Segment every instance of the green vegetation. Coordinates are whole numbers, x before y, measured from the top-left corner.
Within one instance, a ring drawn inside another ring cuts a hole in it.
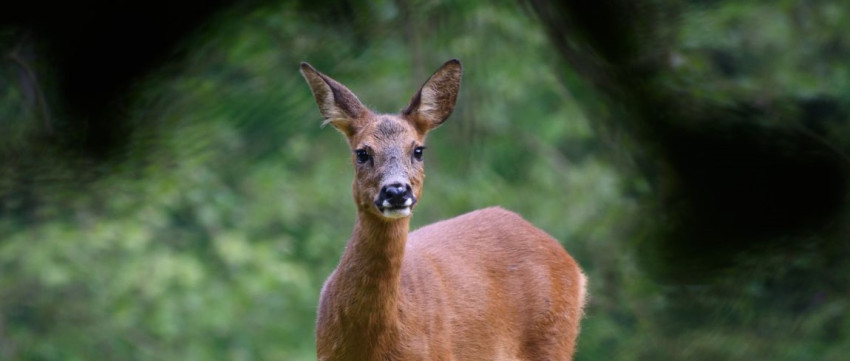
[[[430,73],[450,57],[462,59],[466,73],[455,114],[429,138],[427,183],[413,221],[416,227],[493,204],[514,210],[557,238],[588,272],[592,297],[579,341],[577,360],[840,360],[850,352],[850,302],[847,297],[848,272],[833,272],[842,259],[821,260],[801,246],[751,264],[741,260],[726,279],[696,284],[669,283],[650,272],[664,254],[642,259],[639,250],[667,224],[654,215],[659,196],[635,163],[641,148],[610,121],[624,109],[613,107],[562,62],[535,16],[514,1],[351,1],[354,18],[324,8],[287,2],[221,12],[181,47],[187,56],[160,68],[137,86],[114,116],[127,124],[129,141],[107,159],[95,159],[73,148],[74,140],[85,135],[64,113],[51,81],[33,82],[20,75],[25,67],[49,79],[50,61],[0,61],[0,360],[313,360],[315,305],[323,281],[337,263],[353,224],[350,154],[342,137],[329,127],[320,129],[321,117],[297,67],[302,60],[349,86],[368,106],[385,113],[399,110]],[[804,35],[792,30],[796,3],[783,1],[779,5],[721,2],[687,8],[676,24],[681,30],[672,41],[678,72],[664,80],[693,97],[713,102],[731,101],[754,89],[795,90],[794,96],[830,94],[846,105],[850,87],[846,57],[834,57],[824,48],[850,49],[850,36],[845,33],[850,7],[832,1],[812,8]],[[711,62],[719,52],[738,54],[749,67],[721,74]],[[827,124],[831,144],[850,144],[847,118]],[[0,28],[0,49],[11,55],[17,38]],[[808,277],[828,274],[827,281],[810,283]],[[813,238],[842,236],[841,230]]]

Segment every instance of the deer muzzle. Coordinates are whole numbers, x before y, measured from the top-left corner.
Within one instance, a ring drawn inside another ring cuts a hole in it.
[[[410,216],[412,207],[417,201],[413,194],[411,185],[397,182],[386,185],[382,187],[377,200],[374,202],[377,208],[386,218],[398,218]]]

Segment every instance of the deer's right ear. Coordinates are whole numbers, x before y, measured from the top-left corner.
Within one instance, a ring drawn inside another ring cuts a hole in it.
[[[306,62],[301,62],[300,71],[310,87],[316,102],[322,115],[325,119],[323,125],[329,123],[347,136],[351,136],[355,132],[354,125],[354,120],[361,118],[368,110],[350,90],[340,83],[321,73]]]

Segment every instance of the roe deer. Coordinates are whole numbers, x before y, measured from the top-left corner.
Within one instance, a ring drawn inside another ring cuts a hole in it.
[[[367,109],[349,89],[305,63],[301,63],[301,72],[308,83],[325,121],[345,135],[352,151],[352,162],[355,168],[353,194],[357,209],[356,223],[338,266],[327,280],[321,292],[316,331],[318,360],[382,361],[387,360],[572,360],[585,297],[586,279],[579,267],[555,239],[515,214],[497,207],[480,210],[427,226],[408,234],[410,216],[421,195],[424,177],[423,153],[426,134],[444,122],[453,111],[461,80],[462,68],[459,60],[450,60],[432,75],[413,96],[409,105],[397,115],[378,114]]]

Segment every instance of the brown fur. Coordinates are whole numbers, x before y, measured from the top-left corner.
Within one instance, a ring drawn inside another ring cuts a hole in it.
[[[356,169],[353,191],[358,213],[353,233],[337,268],[326,282],[321,294],[317,322],[317,356],[321,360],[572,360],[585,297],[586,279],[576,263],[553,238],[515,214],[500,208],[483,209],[430,225],[409,234],[409,217],[388,218],[376,209],[374,201],[383,185],[402,180],[411,186],[416,199],[420,198],[424,176],[424,164],[411,156],[414,148],[424,144],[427,132],[439,125],[451,114],[459,88],[462,71],[459,61],[453,59],[442,66],[419,90],[400,115],[376,115],[364,107],[348,89],[304,63],[302,70],[326,119],[344,134],[353,150],[367,149],[372,159],[363,165],[353,160]]]

